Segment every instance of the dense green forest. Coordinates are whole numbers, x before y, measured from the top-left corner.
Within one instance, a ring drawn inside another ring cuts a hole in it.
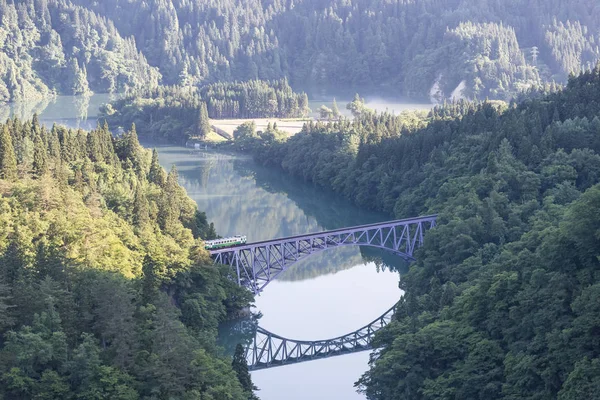
[[[600,139],[600,66],[571,80],[564,90],[517,104],[456,102],[432,109],[427,127],[405,124],[401,117],[384,114],[365,113],[348,122],[306,124],[302,132],[286,140],[283,136],[252,135],[251,125],[240,128],[245,145],[262,163],[278,166],[294,175],[347,196],[361,206],[383,210],[399,218],[439,212],[438,228],[429,232],[414,264],[400,282],[404,292],[393,323],[377,334],[375,345],[382,347],[371,358],[370,369],[356,385],[371,399],[596,399],[600,390]]]
[[[133,37],[123,38],[111,21],[85,8],[74,5],[68,1],[50,0],[21,0],[14,1],[0,0],[0,103],[4,102],[37,99],[55,94],[85,94],[91,92],[122,92],[131,89],[157,86],[161,76],[157,69],[148,65],[143,55],[138,51]]]
[[[435,0],[322,0],[222,1],[158,0],[149,2],[111,0],[93,3],[92,9],[112,19],[124,35],[134,35],[139,46],[152,64],[159,66],[167,83],[178,83],[182,76],[193,81],[244,79],[274,79],[286,75],[294,85],[326,86],[336,88],[346,85],[393,88],[411,96],[428,96],[436,81],[441,96],[448,96],[464,79],[466,96],[500,97],[543,80],[563,80],[569,74],[598,59],[598,9],[594,0],[549,1],[545,0],[490,1],[462,0],[439,1]],[[90,6],[90,0],[75,0],[78,4]]]
[[[205,138],[211,129],[210,118],[292,118],[306,116],[310,110],[308,106],[308,96],[304,93],[295,93],[285,79],[276,81],[262,81],[256,80],[245,82],[216,83],[199,87],[163,86],[147,91],[138,91],[105,106],[101,109],[102,117],[112,126],[128,126],[135,123],[142,136],[156,140],[165,140],[183,145],[190,138]]]
[[[68,130],[57,125],[47,130],[35,117],[32,121],[9,120],[0,126],[0,399],[231,399],[246,400],[253,397],[251,384],[244,360],[223,357],[216,343],[217,327],[220,322],[239,316],[252,300],[252,295],[229,279],[227,269],[215,267],[203,247],[202,239],[215,237],[214,228],[178,183],[178,174],[175,167],[167,174],[158,163],[157,153],[143,149],[138,142],[135,127],[115,139],[105,126],[90,132]]]
[[[55,91],[62,93],[79,93],[89,89],[100,92],[156,85],[161,73],[163,84],[184,86],[236,80],[274,80],[287,77],[292,85],[305,91],[326,89],[338,91],[350,86],[362,92],[398,94],[427,99],[441,99],[456,96],[509,99],[521,90],[551,81],[564,82],[569,74],[594,65],[600,56],[600,12],[595,0],[487,0],[318,0],[102,0],[13,0],[0,2],[0,51],[1,69],[0,102]]]

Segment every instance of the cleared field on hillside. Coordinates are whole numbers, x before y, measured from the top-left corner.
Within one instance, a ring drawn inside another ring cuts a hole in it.
[[[269,122],[272,124],[277,123],[278,129],[286,132],[292,135],[297,133],[301,130],[304,123],[309,120],[281,119],[269,119],[265,118],[263,119],[222,119],[224,120],[211,119],[211,125],[226,132],[228,134],[232,136],[235,129],[244,122],[253,121],[255,122],[257,131],[261,131],[265,130]]]

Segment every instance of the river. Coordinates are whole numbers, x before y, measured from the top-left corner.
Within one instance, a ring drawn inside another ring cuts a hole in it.
[[[220,235],[246,234],[250,242],[386,220],[388,216],[360,209],[332,194],[286,176],[280,171],[261,167],[247,157],[213,152],[195,152],[181,147],[159,147],[159,157],[163,166],[168,169],[173,164],[177,165],[181,183],[216,227]],[[358,247],[334,249],[309,258],[292,268],[268,285],[256,301],[256,310],[264,314],[259,323],[264,329],[288,338],[305,340],[326,339],[354,331],[378,317],[399,299],[401,292],[398,288],[399,274],[388,269],[378,271],[375,262],[365,261]],[[289,399],[360,399],[365,397],[356,393],[353,384],[367,368],[369,351],[252,372],[253,382],[260,388],[259,397],[264,400]],[[386,257],[387,263],[393,263],[393,258],[374,251],[364,253],[376,258]]]
[[[213,223],[220,235],[246,234],[250,242],[386,220],[389,216],[360,209],[337,196],[286,176],[280,171],[261,167],[245,156],[210,152],[194,152],[180,147],[158,146],[161,164],[168,169],[176,163],[180,176],[180,182]],[[267,286],[261,295],[256,298],[256,312],[263,313],[259,323],[265,329],[288,338],[304,340],[328,339],[354,331],[378,317],[396,302],[402,294],[398,286],[399,274],[380,265],[393,265],[395,270],[406,268],[397,257],[376,251],[350,247],[331,250],[311,257],[291,268]],[[369,351],[252,372],[253,381],[260,389],[258,395],[262,400],[297,399],[364,399],[352,385],[368,367]],[[107,95],[95,95],[90,97],[62,96],[50,102],[0,107],[0,117],[5,118],[15,114],[21,118],[30,118],[35,111],[46,125],[56,122],[75,128],[90,128],[95,126],[99,106],[112,98]],[[398,110],[413,107],[402,104],[389,105],[384,106]]]

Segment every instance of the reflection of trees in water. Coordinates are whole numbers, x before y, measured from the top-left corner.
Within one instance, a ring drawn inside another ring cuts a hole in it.
[[[214,167],[216,163],[214,159],[208,159],[200,163],[200,183],[203,189],[206,189],[208,185],[210,173],[212,168]]]
[[[234,162],[234,169],[239,175],[252,177],[258,186],[271,193],[283,193],[299,207],[308,216],[314,217],[320,226],[327,230],[376,222],[387,220],[391,218],[383,214],[361,209],[350,203],[338,195],[321,188],[308,184],[290,176],[277,169],[271,169],[254,164]],[[360,247],[360,254],[358,248],[349,248],[339,249],[339,254],[332,250],[309,257],[306,267],[299,263],[298,268],[293,267],[278,278],[284,280],[297,280],[334,272],[350,268],[361,263],[374,262],[378,269],[390,269],[396,271],[404,271],[407,267],[406,261],[396,255],[384,250],[366,247]]]
[[[324,189],[304,182],[288,175],[278,169],[264,167],[254,164],[234,162],[234,171],[241,175],[251,177],[255,180],[257,186],[271,193],[283,193],[299,207],[308,216],[314,217],[322,228],[327,230],[388,220],[390,217],[381,213],[377,213],[359,208],[340,196]]]
[[[239,175],[233,169],[233,163],[229,160],[215,160],[209,168],[203,165],[205,162],[191,156],[185,156],[183,160],[173,159],[177,164],[182,184],[193,199],[197,201],[200,209],[206,212],[209,217],[215,224],[220,235],[246,234],[251,241],[255,241],[280,237],[321,230],[317,220],[307,217],[304,212],[286,197],[285,193],[270,193],[257,186],[252,177]]]
[[[241,344],[245,346],[251,344],[254,338],[256,330],[258,326],[258,320],[262,314],[259,313],[258,315],[254,315],[244,318],[224,322],[219,325],[218,344],[224,351],[224,355],[233,356],[237,344]]]
[[[4,105],[0,105],[0,120],[4,121],[8,118],[15,116],[22,120],[31,119],[34,113],[39,115],[45,110],[52,99],[46,98],[37,102],[33,101],[14,103]]]
[[[408,270],[409,263],[402,258],[392,253],[392,252],[381,249],[369,247],[361,247],[360,250],[362,258],[365,262],[374,262],[378,271],[383,270],[383,271],[388,270],[396,271],[402,274],[407,272]]]
[[[334,273],[351,268],[364,262],[362,258],[358,247],[342,247],[331,249],[314,255],[293,265],[287,270],[279,275],[276,279],[286,281],[296,281],[314,278],[320,276]]]
[[[22,120],[28,120],[32,118],[33,114],[40,116],[40,122],[48,126],[57,123],[75,129],[79,128],[88,130],[96,128],[96,119],[95,117],[88,121],[88,112],[93,95],[88,94],[79,96],[59,96],[55,98],[46,98],[36,102],[31,101],[7,104],[0,107],[0,120],[15,116]]]
[[[285,281],[294,281],[308,279],[323,275],[335,273],[344,270],[349,269],[355,266],[371,262],[375,264],[377,271],[382,271],[389,270],[401,272],[406,272],[408,265],[404,259],[387,251],[375,248],[365,247],[357,247],[356,246],[335,248],[316,254],[294,265],[277,277],[277,279]]]
[[[211,152],[199,152],[177,148],[159,148],[161,162],[169,169],[171,163],[176,162],[179,171],[181,183],[192,197],[215,224],[221,235],[246,234],[251,241],[263,240],[386,220],[385,215],[362,210],[337,196],[289,177],[279,170],[258,166],[249,159]],[[346,247],[317,254],[294,266],[277,278],[284,280],[300,280],[340,271],[368,262],[374,262],[381,268],[391,267],[396,270],[403,262],[400,258],[383,251],[354,247]]]
[[[83,121],[87,120],[88,115],[88,111],[91,97],[93,97],[89,94],[86,95],[74,96],[72,101],[75,113],[76,113],[76,118]]]

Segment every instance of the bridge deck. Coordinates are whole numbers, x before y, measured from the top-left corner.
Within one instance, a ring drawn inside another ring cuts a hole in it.
[[[254,247],[271,243],[275,243],[284,241],[288,241],[296,239],[316,237],[320,237],[324,235],[333,234],[348,233],[359,230],[363,230],[371,228],[383,227],[401,224],[407,222],[428,221],[436,219],[437,214],[432,214],[430,215],[414,218],[410,218],[388,221],[384,221],[377,223],[349,227],[326,231],[316,232],[293,236],[279,238],[249,243],[243,245],[224,248],[211,250],[209,251],[211,255],[227,252],[236,249]]]

